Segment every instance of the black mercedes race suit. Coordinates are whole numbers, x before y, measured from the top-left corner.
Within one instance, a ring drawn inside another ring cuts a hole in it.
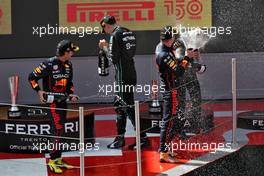
[[[181,93],[183,92],[181,89],[179,79],[184,73],[184,67],[182,67],[180,62],[177,61],[173,52],[173,47],[170,48],[164,45],[161,46],[161,50],[158,54],[157,52],[156,61],[160,74],[161,80],[165,87],[165,91],[163,95],[164,104],[163,105],[164,110],[163,114],[162,123],[160,134],[160,152],[167,152],[168,148],[166,147],[171,141],[177,132],[180,132],[183,127],[182,115],[183,115],[182,109],[184,109],[182,106],[184,101]]]
[[[191,64],[187,68],[183,76],[180,80],[181,84],[184,88],[184,93],[183,95],[185,100],[186,100],[186,90],[189,93],[190,97],[191,104],[190,113],[191,117],[190,124],[192,129],[199,129],[203,128],[203,122],[201,118],[201,92],[200,85],[199,81],[197,77],[197,71],[200,71],[195,68],[195,64],[199,64],[197,60],[193,60]],[[174,49],[177,54],[176,55],[177,59],[181,59],[185,54],[185,52],[186,48],[184,42],[179,39],[175,41],[174,45]],[[187,106],[186,105],[186,101],[185,101],[183,107]]]
[[[136,38],[133,32],[128,29],[118,26],[117,26],[111,35],[109,43],[109,56],[112,60],[113,64],[115,68],[115,78],[116,84],[119,88],[116,94],[119,98],[115,98],[115,102],[114,104],[117,115],[117,123],[116,121],[118,135],[124,136],[126,129],[127,115],[132,123],[135,129],[135,117],[134,106],[129,107],[129,105],[134,105],[134,87],[137,83],[137,79],[134,60],[134,57],[136,49]],[[145,137],[145,133],[143,133],[141,137]]]
[[[35,68],[33,72],[29,74],[29,81],[33,89],[37,91],[41,90],[38,82],[39,78],[43,80],[43,90],[47,92],[60,93],[73,94],[74,90],[72,80],[73,74],[72,65],[70,61],[62,62],[57,57],[53,57],[48,59]],[[50,117],[52,121],[51,132],[53,136],[63,136],[64,132],[64,125],[66,118],[66,110],[58,110],[54,108],[60,108],[67,109],[67,104],[65,100],[61,102],[54,102],[48,105],[51,109],[48,112]],[[54,151],[50,151],[50,155],[51,159],[61,158],[61,151],[54,147]],[[54,146],[58,145],[62,140],[59,138],[53,138],[53,142]]]

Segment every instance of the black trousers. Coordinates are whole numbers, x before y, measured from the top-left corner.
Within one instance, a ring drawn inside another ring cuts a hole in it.
[[[165,91],[163,95],[163,102],[164,100],[163,109],[163,115],[161,128],[160,133],[160,152],[164,152],[168,151],[167,145],[172,141],[176,134],[181,132],[183,130],[185,121],[184,117],[183,96],[183,91],[182,87],[178,87],[177,89],[174,89],[170,91]]]
[[[129,118],[135,130],[135,117],[134,98],[134,90],[132,89],[133,85],[127,85],[131,88],[129,89],[125,89],[122,91],[117,92],[116,94],[120,99],[119,101],[118,98],[115,98],[114,104],[116,113],[117,113],[117,118],[116,123],[117,131],[118,135],[124,135],[126,131],[127,117]],[[147,133],[143,132],[141,133],[141,137],[145,137]]]
[[[48,112],[52,122],[51,129],[51,135],[54,136],[58,136],[52,139],[53,150],[50,151],[50,157],[51,159],[55,159],[60,158],[62,154],[62,150],[59,148],[59,144],[63,142],[64,141],[60,138],[58,137],[62,137],[64,134],[64,126],[66,118],[67,111],[63,110],[58,110],[54,108],[60,108],[65,109],[67,108],[67,104],[66,102],[63,102],[59,103],[53,103],[49,105],[51,109]]]

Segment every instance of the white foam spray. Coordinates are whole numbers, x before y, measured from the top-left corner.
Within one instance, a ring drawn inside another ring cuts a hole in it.
[[[200,28],[194,28],[196,29],[189,30],[181,33],[181,37],[184,42],[186,46],[186,48],[191,48],[198,49],[203,48],[208,41],[212,38],[210,34],[206,33]]]

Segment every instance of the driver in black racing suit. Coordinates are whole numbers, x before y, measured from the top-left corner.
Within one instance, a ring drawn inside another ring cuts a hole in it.
[[[125,140],[124,136],[126,131],[126,127],[127,117],[128,116],[132,123],[135,129],[135,122],[134,99],[134,87],[137,82],[136,72],[134,60],[134,56],[136,51],[136,38],[133,32],[126,28],[117,25],[114,16],[106,16],[101,20],[100,24],[103,30],[104,31],[101,32],[111,34],[109,44],[104,40],[100,40],[99,44],[99,48],[103,49],[108,57],[112,62],[115,68],[115,78],[116,84],[120,87],[120,91],[117,92],[114,104],[117,115],[117,119],[116,123],[118,136],[114,139],[115,140],[106,147],[110,148],[115,149],[125,146]],[[148,140],[145,132],[141,132],[141,146],[144,147],[148,145]],[[129,146],[134,149],[135,144]]]

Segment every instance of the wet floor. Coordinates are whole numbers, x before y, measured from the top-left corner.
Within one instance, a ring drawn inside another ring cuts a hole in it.
[[[264,146],[262,145],[252,145],[250,146],[246,146],[242,148],[238,151],[231,154],[215,161],[211,163],[197,169],[185,175],[186,176],[241,176],[260,176],[264,175]]]

